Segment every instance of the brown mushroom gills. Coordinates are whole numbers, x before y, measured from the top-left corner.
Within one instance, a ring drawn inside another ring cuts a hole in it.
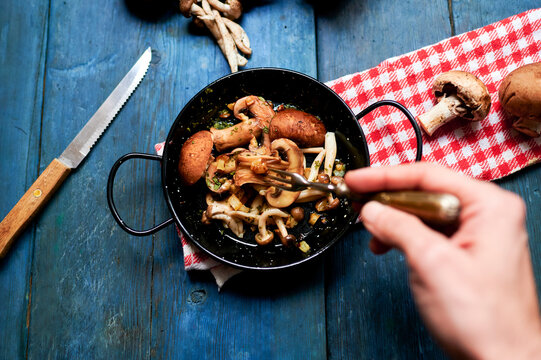
[[[440,127],[446,123],[458,117],[474,121],[478,121],[484,119],[487,115],[490,109],[491,103],[489,92],[485,85],[474,75],[465,71],[453,70],[442,74],[435,79],[432,90],[439,103],[423,115],[418,116],[418,120],[424,131],[431,136]]]

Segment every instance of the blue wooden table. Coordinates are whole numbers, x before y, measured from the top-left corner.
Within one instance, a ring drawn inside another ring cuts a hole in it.
[[[105,188],[108,172],[117,157],[132,151],[152,153],[154,144],[164,139],[178,112],[197,91],[230,71],[213,39],[194,30],[186,18],[174,11],[153,19],[143,18],[132,11],[134,1],[105,0],[83,1],[42,0],[27,2],[3,0],[0,6],[0,219],[6,214],[51,160],[59,155],[142,52],[152,45],[153,59],[147,76],[79,169],[73,172],[46,208],[18,240],[6,258],[0,261],[0,359],[93,358],[120,359],[124,358],[331,359],[437,359],[446,357],[421,323],[408,290],[405,260],[397,251],[377,258],[366,247],[370,235],[360,227],[349,232],[324,258],[303,271],[264,277],[245,273],[236,277],[219,292],[210,274],[184,272],[181,246],[172,226],[152,236],[137,239],[123,232],[115,223],[106,204]],[[297,70],[325,81],[377,65],[383,60],[541,5],[538,0],[437,0],[433,1],[353,0],[318,1],[251,1],[241,23],[251,38],[253,53],[247,67],[274,66]],[[136,227],[145,228],[169,216],[160,187],[159,164],[134,162],[118,171],[116,192],[121,214]],[[497,183],[523,196],[528,206],[528,228],[537,284],[541,289],[541,166],[533,166]]]

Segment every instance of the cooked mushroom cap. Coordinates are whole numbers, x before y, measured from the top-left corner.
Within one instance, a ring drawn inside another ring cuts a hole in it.
[[[182,180],[187,185],[193,185],[202,177],[206,169],[211,153],[213,145],[212,136],[210,132],[205,130],[206,131],[200,131],[191,136],[183,145],[181,149],[178,170]]]
[[[231,8],[230,15],[233,18],[231,19],[236,19],[240,17],[242,13],[242,9],[243,10],[241,2],[238,0],[229,0],[228,3],[229,4]]]
[[[191,7],[194,2],[194,0],[180,0],[179,3],[179,7],[182,14],[186,17],[190,17],[191,15]]]
[[[499,99],[505,111],[514,116],[519,118],[513,125],[517,130],[532,136],[539,136],[541,129],[541,63],[535,63],[526,65],[512,71],[503,81],[499,89]]]
[[[434,81],[432,90],[439,102],[443,96],[455,95],[464,103],[464,109],[457,109],[460,113],[460,117],[474,121],[479,121],[486,117],[490,109],[491,101],[489,93],[487,88],[482,81],[472,74],[464,71],[457,70],[453,70],[442,74]]]
[[[301,147],[312,147],[324,145],[326,130],[322,121],[310,114],[296,109],[286,109],[276,113],[271,122],[270,131],[271,140],[282,138],[287,138],[292,140]]]

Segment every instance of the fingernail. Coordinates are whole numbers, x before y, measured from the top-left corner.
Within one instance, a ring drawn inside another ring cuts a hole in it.
[[[381,212],[384,210],[385,206],[375,201],[369,201],[362,209],[361,216],[361,220],[365,223],[370,223],[374,222]]]

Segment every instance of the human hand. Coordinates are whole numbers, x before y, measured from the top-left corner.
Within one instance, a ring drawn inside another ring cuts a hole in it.
[[[382,168],[366,168],[348,172],[345,177],[346,184],[353,190],[360,193],[387,190],[405,190],[412,189],[451,193],[460,199],[462,206],[458,229],[453,235],[447,236],[428,227],[416,217],[375,202],[369,202],[361,209],[361,218],[365,226],[373,235],[370,247],[374,253],[382,253],[391,248],[396,248],[404,253],[409,267],[409,279],[412,292],[420,313],[428,328],[449,354],[458,358],[487,359],[532,359],[541,357],[541,321],[525,226],[525,205],[517,195],[503,190],[494,184],[474,180],[437,165],[425,163],[416,164]]]

